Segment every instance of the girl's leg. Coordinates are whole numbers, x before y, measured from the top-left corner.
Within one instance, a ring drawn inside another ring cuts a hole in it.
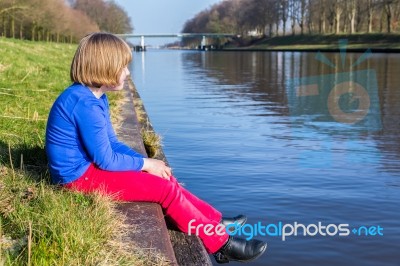
[[[189,200],[190,200],[192,204],[196,206],[199,210],[203,211],[204,209],[203,215],[207,216],[208,218],[217,221],[215,222],[220,222],[222,218],[222,214],[216,209],[210,205],[206,202],[200,199],[189,191],[179,184],[175,177],[171,176],[171,181],[176,183],[180,186],[185,197]]]
[[[208,226],[215,229],[219,222],[221,214],[209,205],[200,200],[195,200],[194,204],[190,201],[194,199],[189,192],[184,192],[183,188],[172,177],[171,181],[143,172],[125,171],[127,172],[112,172],[99,169],[91,165],[82,177],[75,181],[66,185],[66,187],[83,192],[87,192],[99,191],[108,195],[113,195],[117,200],[130,201],[142,201],[159,203],[163,208],[165,213],[182,232],[189,233],[198,235],[209,253],[216,253],[227,241],[229,235],[225,232],[218,234],[213,230],[206,232],[204,226]],[[190,198],[185,198],[187,194]]]

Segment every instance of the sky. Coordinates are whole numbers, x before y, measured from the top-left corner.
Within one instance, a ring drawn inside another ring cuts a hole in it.
[[[144,0],[140,1],[134,0],[113,0],[127,12],[131,19],[134,29],[134,34],[142,34],[173,33],[180,33],[184,24],[187,20],[192,18],[201,11],[213,5],[213,4],[221,2],[221,0]],[[159,45],[161,44],[178,40],[179,39],[146,39],[145,44]],[[137,39],[131,39],[132,43],[141,42]]]

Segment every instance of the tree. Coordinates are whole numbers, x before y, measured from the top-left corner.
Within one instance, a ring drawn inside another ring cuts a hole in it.
[[[1,36],[42,41],[67,41],[72,42],[77,41],[90,32],[102,30],[117,33],[127,33],[133,30],[130,19],[124,10],[112,1],[100,0],[0,0],[0,32]],[[73,8],[77,5],[81,7],[78,9]],[[101,18],[101,20],[95,20],[91,18]]]
[[[341,33],[340,32],[340,22],[341,16],[343,12],[342,0],[333,0],[333,5],[335,24],[335,34]]]
[[[130,19],[124,10],[113,1],[95,0],[76,0],[73,6],[75,10],[80,10],[86,14],[94,21],[96,22],[101,31],[105,31],[113,33],[127,33],[132,32],[133,28],[131,25]]]
[[[326,33],[326,20],[330,18],[327,15],[326,0],[310,0],[310,2],[308,6],[309,8],[309,13],[316,14],[316,17],[310,16],[310,20],[311,20],[315,19],[318,23],[318,31],[321,35]],[[330,12],[327,13],[330,14]]]
[[[301,0],[300,5],[300,22],[299,20],[300,32],[302,36],[304,33],[305,16],[307,8],[307,0]]]
[[[108,16],[106,17],[104,30],[109,32],[122,34],[125,33],[129,33],[133,31],[133,27],[131,26],[131,22],[130,18],[124,10],[114,2],[112,1],[107,4],[107,12]]]
[[[287,34],[286,33],[286,27],[288,12],[288,0],[280,0],[280,9],[279,9],[281,16],[283,28],[283,35]]]
[[[292,34],[296,34],[297,27],[300,27],[300,34],[304,34],[307,26],[309,34],[317,32],[324,35],[328,32],[338,34],[342,32],[348,32],[351,34],[362,31],[372,32],[378,23],[380,23],[381,32],[385,28],[387,32],[397,31],[398,22],[400,18],[400,0],[225,0],[202,11],[185,23],[184,32],[223,32],[221,31],[236,33],[244,35],[252,31],[265,34],[268,30],[270,37],[274,32],[278,35],[278,30],[282,29],[284,35],[287,29],[286,24],[290,23],[291,30]]]
[[[291,25],[292,35],[295,35],[295,29],[296,23],[298,19],[298,16],[299,2],[295,0],[289,0],[288,5],[289,10],[288,13],[289,16],[291,21]]]
[[[372,20],[374,12],[374,8],[375,8],[373,0],[367,0],[367,32],[370,33],[372,32]]]
[[[346,3],[346,7],[348,11],[348,13],[350,24],[350,34],[353,34],[355,31],[355,20],[357,7],[356,0],[347,0]]]
[[[2,36],[8,37],[7,36],[15,38],[15,32],[16,34],[15,26],[16,19],[18,22],[18,17],[22,11],[27,9],[27,5],[24,4],[23,1],[11,0],[4,0],[0,2],[0,16],[2,19],[3,23],[2,32]]]
[[[393,14],[399,2],[398,0],[383,0],[383,8],[384,12],[386,15],[387,29],[387,33],[391,33],[392,31],[392,20]]]
[[[240,18],[238,23],[242,25],[248,31],[255,30],[260,33],[266,34],[266,28],[268,28],[269,36],[272,36],[273,26],[275,24],[279,25],[279,21],[277,21],[276,16],[277,11],[275,1],[271,0],[249,0],[242,2],[242,8],[238,8],[241,14],[237,16]]]

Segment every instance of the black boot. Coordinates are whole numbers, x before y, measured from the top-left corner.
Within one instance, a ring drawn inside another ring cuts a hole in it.
[[[248,241],[247,240],[234,237],[230,236],[227,243],[216,253],[214,254],[215,260],[219,263],[228,263],[229,261],[233,261],[246,262],[254,260],[261,256],[265,251],[267,247],[267,243],[257,240],[253,239]]]
[[[239,215],[237,216],[232,218],[222,217],[221,221],[220,223],[224,225],[226,227],[231,224],[237,223],[237,224],[241,226],[245,224],[247,220],[247,217],[244,215]]]

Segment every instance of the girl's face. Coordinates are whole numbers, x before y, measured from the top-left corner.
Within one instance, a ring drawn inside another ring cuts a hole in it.
[[[127,66],[122,70],[120,77],[119,78],[119,84],[114,87],[107,87],[105,91],[118,91],[122,89],[123,88],[124,82],[126,78],[130,73],[130,72]]]

